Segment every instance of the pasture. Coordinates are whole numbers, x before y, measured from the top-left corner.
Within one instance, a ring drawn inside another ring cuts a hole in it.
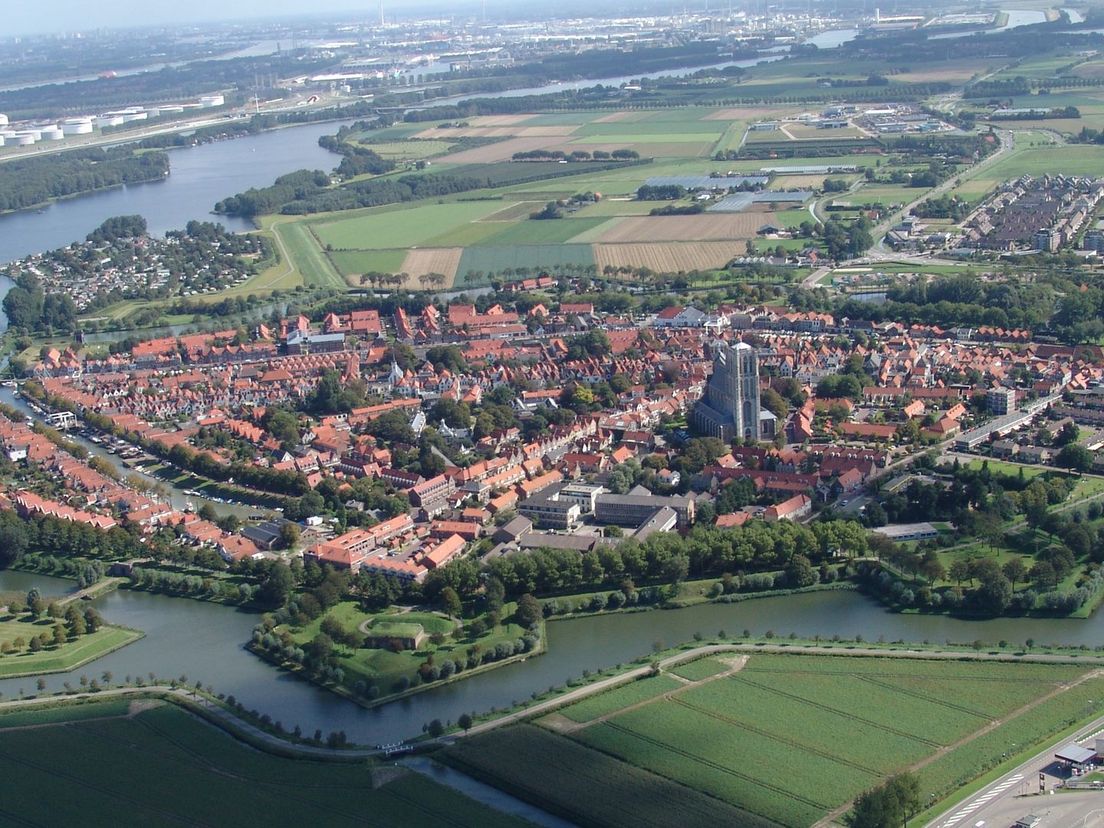
[[[753,653],[748,656],[723,655],[678,666],[672,670],[575,703],[536,721],[546,732],[526,725],[479,737],[478,750],[463,743],[445,753],[465,767],[478,767],[481,777],[514,792],[525,786],[528,797],[570,814],[574,802],[589,802],[591,781],[566,774],[552,781],[526,759],[531,743],[541,766],[602,767],[611,776],[648,773],[775,824],[806,827],[833,813],[839,815],[855,797],[897,771],[912,770],[922,778],[922,801],[941,797],[1002,761],[1014,741],[1023,751],[1093,711],[1086,700],[1104,691],[1104,680],[1075,665],[871,657]],[[634,811],[631,797],[614,804]]]
[[[19,783],[5,786],[4,814],[43,814],[46,801],[51,824],[94,825],[232,824],[241,826],[364,825],[366,820],[378,825],[471,826],[511,826],[524,824],[412,772],[362,763],[338,764],[279,758],[244,746],[227,735],[172,706],[136,703],[128,717],[125,703],[95,703],[52,710],[57,725],[24,730],[3,730],[16,724],[0,716],[0,774]],[[62,788],[73,795],[58,796]]]

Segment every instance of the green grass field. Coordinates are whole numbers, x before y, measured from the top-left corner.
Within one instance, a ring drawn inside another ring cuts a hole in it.
[[[529,795],[563,808],[588,797],[585,784],[564,777],[554,784],[523,759],[531,741],[543,767],[568,761],[580,766],[616,761],[610,773],[648,772],[775,823],[788,826],[809,826],[893,773],[909,769],[919,771],[924,785],[921,798],[941,797],[1000,761],[1013,741],[1024,749],[1093,710],[1085,700],[1104,691],[1104,677],[1078,682],[1088,670],[1074,665],[917,660],[905,658],[752,654],[743,666],[727,657],[707,659],[674,668],[681,681],[663,676],[641,680],[565,708],[540,720],[548,735],[527,726],[481,737],[478,752],[460,744],[460,761],[511,791],[530,770]],[[495,758],[502,738],[513,744],[508,764]],[[591,749],[595,756],[580,751],[579,744]]]
[[[35,623],[28,613],[18,617],[9,615],[0,620],[0,642],[14,643],[19,638],[25,643],[18,651],[0,655],[0,678],[21,675],[68,671],[139,639],[143,636],[139,631],[106,625],[101,627],[94,633],[87,634],[56,647],[52,645],[37,652],[31,652],[28,647],[29,639],[42,634],[52,635],[53,629],[58,620],[47,618]]]
[[[556,220],[525,220],[510,225],[496,233],[480,240],[479,244],[493,246],[553,244],[566,242],[578,235],[606,223],[606,219],[599,217],[592,218],[567,218]]]
[[[411,772],[365,764],[336,764],[278,758],[249,748],[180,710],[164,704],[124,718],[125,705],[113,703],[64,708],[72,723],[54,727],[0,731],[0,774],[19,783],[6,786],[0,821],[24,823],[28,814],[51,825],[187,825],[298,826],[306,824],[404,826],[511,826],[523,823]],[[86,720],[96,715],[120,717],[101,721]],[[0,717],[0,728],[10,726],[6,717]]]
[[[434,237],[484,217],[507,206],[498,201],[484,202],[455,202],[444,204],[430,203],[399,210],[365,212],[355,216],[326,221],[315,221],[311,223],[317,238],[322,245],[331,245],[338,250],[375,250],[426,245]]]
[[[1064,145],[1060,146],[1033,147],[1017,153],[1006,159],[1002,159],[984,171],[983,179],[1000,181],[1016,178],[1025,174],[1034,176],[1059,173],[1074,175],[1097,175],[1104,160],[1104,149],[1093,145]],[[1017,144],[1022,139],[1017,136]]]
[[[364,144],[367,148],[386,158],[398,160],[414,160],[427,158],[447,153],[453,144],[445,141],[427,140],[406,140],[392,142],[370,143]]]
[[[361,251],[336,251],[327,253],[335,268],[344,275],[369,273],[367,272],[394,273],[400,272],[406,256],[406,250]]]
[[[470,271],[490,273],[503,271],[508,268],[529,267],[537,266],[551,268],[568,264],[586,266],[595,264],[591,246],[586,244],[550,244],[545,245],[511,246],[506,247],[494,246],[479,246],[467,248],[463,253],[457,272],[458,283],[462,283],[463,276]]]
[[[332,265],[318,245],[311,232],[309,225],[296,221],[272,222],[271,232],[277,236],[282,254],[286,250],[288,261],[279,263],[275,269],[279,274],[288,271],[287,278],[298,277],[298,283],[314,286],[345,288],[345,281]],[[284,284],[285,279],[282,275],[278,287],[288,287],[292,285]],[[265,287],[275,287],[275,284],[266,284]]]

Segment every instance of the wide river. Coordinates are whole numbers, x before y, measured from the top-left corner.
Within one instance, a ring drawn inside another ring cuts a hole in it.
[[[59,689],[67,680],[75,687],[81,674],[93,678],[111,670],[115,680],[152,673],[164,678],[186,675],[271,716],[290,729],[297,723],[304,732],[342,730],[362,745],[390,742],[420,734],[422,725],[436,718],[455,721],[461,713],[503,708],[582,674],[647,656],[656,641],[668,645],[691,640],[696,632],[712,635],[723,629],[733,636],[747,629],[758,635],[772,629],[780,638],[787,635],[855,638],[939,642],[1000,641],[1098,645],[1104,641],[1104,613],[1088,620],[1020,619],[965,621],[942,616],[894,615],[858,593],[828,592],[753,600],[729,605],[709,604],[681,610],[653,611],[550,622],[547,627],[548,652],[369,711],[268,665],[243,649],[259,616],[219,605],[119,589],[94,601],[107,620],[145,631],[143,639],[70,674],[46,676],[48,688]],[[60,595],[74,588],[72,582],[28,573],[0,571],[0,591],[38,588],[46,595]],[[35,692],[35,679],[0,680],[3,697]]]

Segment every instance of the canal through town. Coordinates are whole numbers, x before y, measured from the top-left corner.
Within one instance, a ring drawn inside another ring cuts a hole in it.
[[[92,678],[110,670],[117,682],[129,675],[170,678],[186,675],[269,715],[289,729],[298,724],[304,732],[344,730],[353,741],[364,744],[388,743],[416,735],[434,718],[455,721],[461,713],[502,709],[582,674],[647,656],[656,644],[667,646],[691,640],[695,633],[712,636],[723,629],[731,636],[746,630],[761,635],[772,629],[780,639],[792,632],[803,638],[840,636],[933,643],[1006,640],[1017,645],[1032,637],[1039,645],[1057,643],[1094,646],[1104,642],[1104,612],[1086,620],[1008,618],[971,622],[950,617],[894,614],[856,592],[836,591],[751,600],[732,604],[707,604],[681,610],[661,610],[554,621],[547,625],[548,652],[369,711],[268,665],[243,648],[260,616],[221,605],[119,589],[94,601],[106,620],[145,631],[147,637],[78,670],[45,678],[49,689],[60,689],[66,680],[76,687],[80,674]],[[24,591],[35,585],[46,595],[60,595],[74,588],[72,582],[29,573],[0,571],[0,591]],[[35,691],[35,679],[0,680],[4,699]]]

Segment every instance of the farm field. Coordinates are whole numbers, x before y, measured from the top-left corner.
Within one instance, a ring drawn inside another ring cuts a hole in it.
[[[721,825],[737,825],[748,828],[767,828],[772,824],[711,797],[531,725],[520,725],[458,742],[440,757],[448,764],[582,826],[618,826],[629,825],[662,828],[673,825],[706,828]]]
[[[657,273],[673,273],[721,268],[734,258],[745,254],[745,243],[741,241],[724,242],[710,241],[691,243],[646,243],[648,242],[594,245],[594,262],[601,273],[607,267],[645,267]]]
[[[312,230],[321,245],[340,250],[357,250],[390,249],[428,244],[435,237],[501,210],[504,205],[499,202],[456,202],[447,204],[426,204],[406,210],[368,212],[358,216],[326,222],[311,223]]]
[[[365,144],[392,153],[436,152],[452,145],[424,174],[456,175],[486,183],[486,188],[374,208],[299,217],[265,217],[261,223],[276,229],[295,266],[272,268],[255,287],[286,287],[299,282],[323,287],[359,287],[366,272],[408,273],[403,285],[409,289],[483,286],[509,270],[651,270],[660,274],[719,269],[744,252],[763,224],[797,225],[811,217],[806,209],[679,216],[649,216],[662,202],[635,201],[636,190],[650,178],[778,169],[771,188],[819,190],[826,175],[803,173],[802,167],[915,167],[915,160],[892,159],[876,154],[822,156],[824,133],[841,131],[812,129],[790,121],[802,140],[791,140],[780,133],[753,133],[794,147],[781,158],[711,159],[713,153],[738,148],[749,122],[795,114],[792,105],[717,108],[696,106],[652,110],[564,112],[473,117],[454,127],[446,124],[405,124],[361,135]],[[641,164],[600,161],[561,163],[554,160],[510,161],[514,153],[533,149],[596,152],[626,148],[640,152]],[[528,218],[550,202],[586,193],[600,193],[598,201],[567,211],[562,219],[538,221]],[[889,187],[842,195],[846,199],[896,202],[901,195],[916,196],[923,191]],[[805,246],[805,240],[788,240],[769,245],[796,252]],[[491,139],[484,146],[455,145],[465,137]],[[760,79],[773,84],[775,69],[770,69]],[[431,284],[423,277],[438,273],[446,277]],[[853,182],[859,173],[831,174]],[[854,136],[835,134],[827,136],[848,143]]]
[[[332,825],[364,825],[367,813],[376,825],[475,826],[511,826],[524,824],[413,773],[365,764],[339,764],[283,759],[253,750],[175,707],[137,702],[128,718],[126,705],[97,703],[58,709],[54,714],[67,714],[57,725],[25,730],[1,730],[0,774],[19,783],[5,787],[4,815],[43,813],[43,802],[49,801],[49,819],[52,824],[216,824],[294,826],[319,822]],[[0,728],[15,726],[0,716]],[[76,795],[58,796],[61,787]],[[115,717],[92,721],[90,717]]]
[[[598,240],[605,243],[646,242],[659,240],[672,241],[695,241],[744,240],[754,237],[757,229],[767,223],[776,221],[775,214],[767,212],[743,212],[739,213],[711,213],[687,216],[649,216],[625,219],[611,226]]]
[[[445,140],[406,140],[402,141],[370,143],[362,141],[362,145],[385,158],[396,160],[417,160],[445,154],[455,145]]]
[[[481,736],[478,751],[462,743],[445,755],[459,751],[462,766],[478,766],[481,777],[515,792],[524,784],[529,798],[566,808],[588,796],[588,782],[565,775],[554,782],[532,768],[527,784],[525,765],[517,762],[531,744],[542,753],[541,767],[570,762],[571,767],[611,766],[610,775],[646,772],[694,790],[772,823],[799,828],[845,808],[854,797],[896,772],[910,769],[921,775],[921,801],[942,797],[1001,760],[1011,740],[1026,748],[1091,712],[1085,700],[1104,690],[1104,680],[1075,665],[966,661],[921,661],[910,658],[753,654],[744,657],[716,656],[584,700],[537,720],[547,733],[528,725]]]

